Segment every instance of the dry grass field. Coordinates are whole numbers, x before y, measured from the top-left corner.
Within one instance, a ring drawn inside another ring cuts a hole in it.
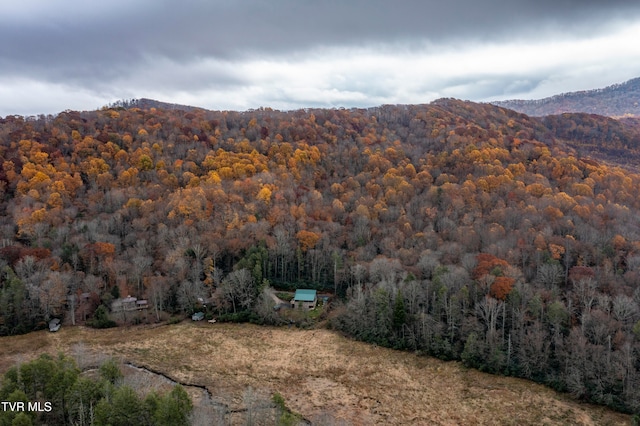
[[[32,358],[43,352],[55,353],[59,351],[81,357],[110,356],[163,373],[179,382],[206,386],[214,401],[226,404],[233,409],[242,409],[243,396],[249,388],[265,396],[278,392],[285,398],[287,406],[315,424],[324,424],[319,419],[330,419],[332,424],[439,425],[523,425],[527,424],[606,425],[630,424],[629,417],[601,407],[580,403],[567,396],[524,380],[494,376],[466,369],[459,364],[373,346],[347,339],[332,331],[261,327],[245,324],[215,324],[183,322],[179,324],[154,327],[143,326],[100,330],[68,326],[55,333],[43,331],[21,336],[0,338],[0,373],[16,362]]]

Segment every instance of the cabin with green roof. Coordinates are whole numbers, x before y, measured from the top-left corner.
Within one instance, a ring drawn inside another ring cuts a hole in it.
[[[309,289],[297,289],[295,293],[294,298],[291,300],[292,308],[303,308],[308,310],[315,309],[317,302],[317,291]]]

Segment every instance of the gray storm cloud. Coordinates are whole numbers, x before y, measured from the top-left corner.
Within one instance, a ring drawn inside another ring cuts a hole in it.
[[[313,2],[304,0],[194,1],[157,0],[94,2],[72,0],[51,2],[24,0],[6,7],[0,18],[0,75],[0,83],[25,80],[66,86],[71,90],[92,92],[97,98],[124,95],[138,96],[135,91],[182,93],[184,99],[195,91],[210,90],[227,91],[259,84],[243,64],[260,61],[278,61],[289,63],[306,60],[318,52],[363,50],[428,54],[429,49],[441,50],[444,45],[456,50],[467,45],[492,44],[522,40],[589,37],[638,21],[640,6],[636,1],[517,1],[495,0],[482,2],[466,0],[439,2],[426,1],[332,0]],[[375,77],[347,78],[356,85],[343,90],[361,93],[388,93],[394,86],[374,88]],[[507,87],[491,79],[485,79],[485,84],[474,89],[477,93],[492,95],[494,87]],[[255,88],[244,93],[268,102],[268,95]],[[535,75],[529,81],[541,81],[545,76]],[[10,108],[0,102],[3,113]]]

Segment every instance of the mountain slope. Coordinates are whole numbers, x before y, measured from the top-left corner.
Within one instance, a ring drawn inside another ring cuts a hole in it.
[[[129,108],[63,113],[51,119],[26,120],[13,116],[0,120],[0,266],[0,334],[17,334],[41,327],[51,315],[80,323],[94,314],[99,304],[123,294],[146,299],[154,309],[148,316],[110,314],[121,324],[156,320],[163,312],[186,313],[200,307],[198,299],[210,298],[209,315],[277,324],[281,319],[261,292],[267,283],[280,289],[313,288],[334,293],[347,307],[337,309],[331,325],[363,341],[459,360],[481,370],[527,378],[571,392],[575,396],[631,412],[640,411],[640,365],[632,361],[640,350],[640,219],[640,175],[590,157],[591,146],[604,148],[612,163],[638,154],[638,129],[633,120],[614,120],[590,114],[565,114],[540,119],[492,105],[441,99],[429,105],[384,106],[370,109],[224,112]]]
[[[640,77],[623,83],[614,85],[601,89],[566,93],[538,100],[509,100],[492,102],[492,104],[514,110],[532,116],[544,116],[568,112],[577,113],[575,112],[589,113],[612,117],[633,116],[640,116]]]

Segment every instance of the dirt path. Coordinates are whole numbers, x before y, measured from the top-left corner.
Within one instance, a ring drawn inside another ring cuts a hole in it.
[[[274,301],[276,305],[277,306],[281,304],[286,304],[289,303],[281,299],[277,296],[275,291],[272,287],[268,287],[267,291],[269,295]]]

